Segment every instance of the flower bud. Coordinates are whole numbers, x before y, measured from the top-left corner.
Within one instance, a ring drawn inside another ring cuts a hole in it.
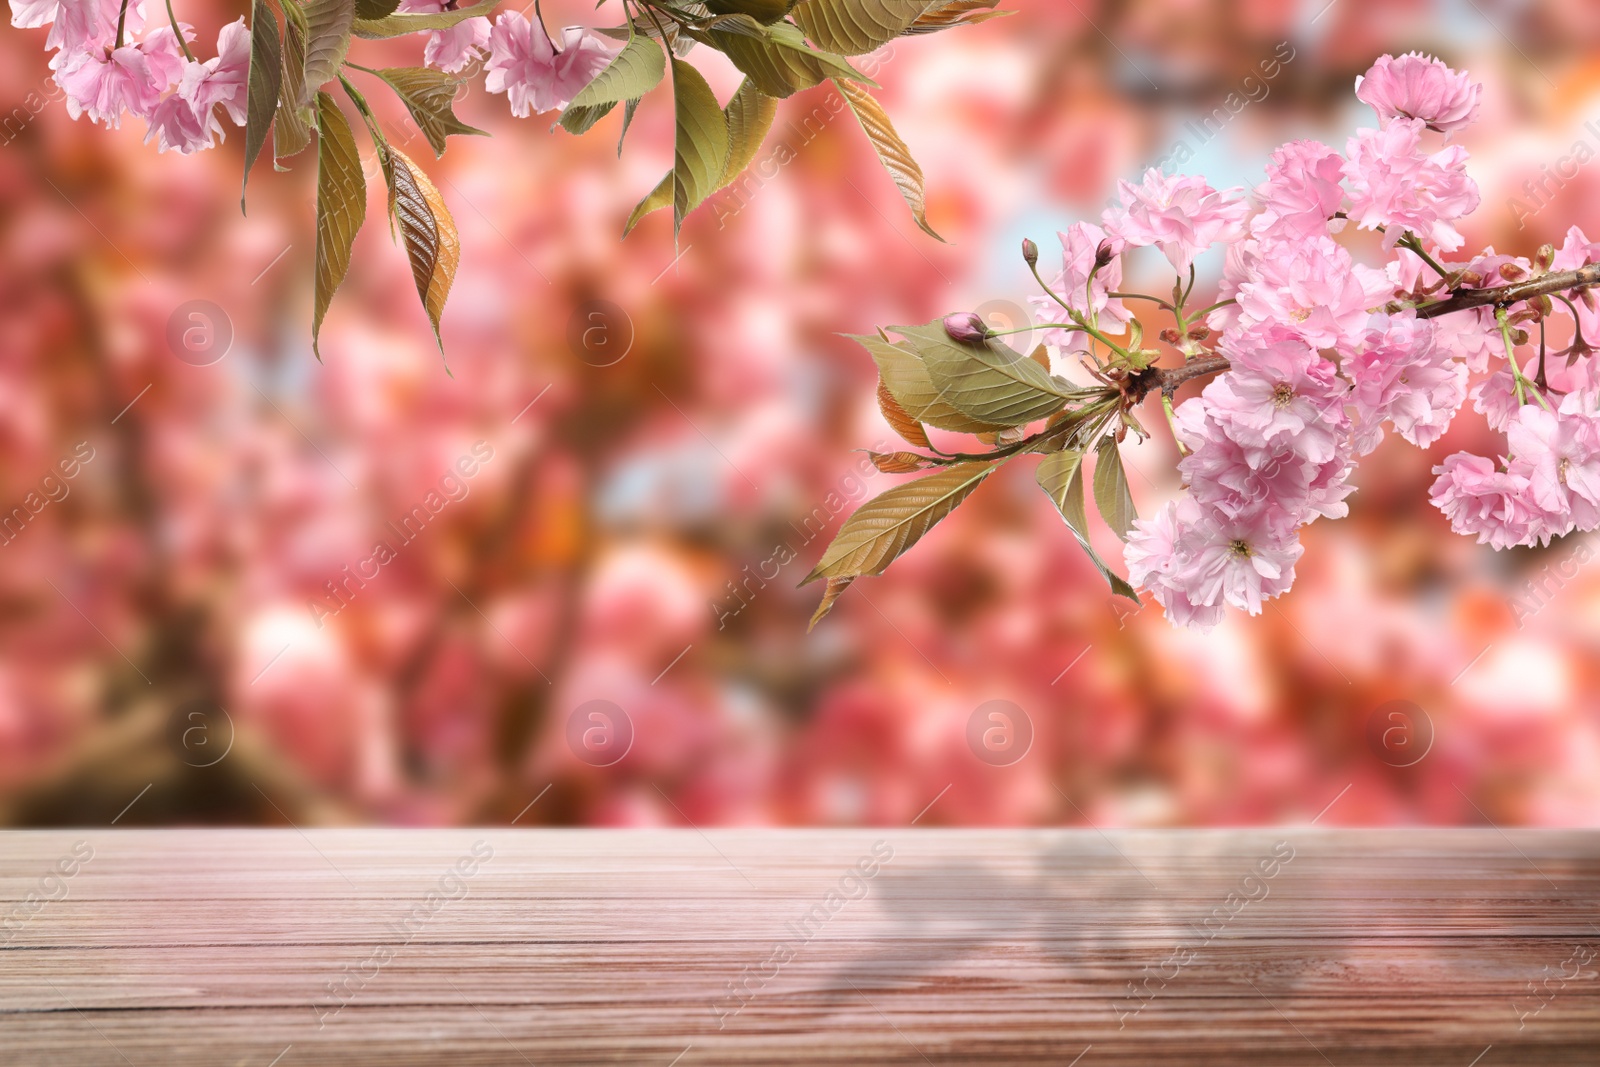
[[[1476,288],[1481,286],[1484,280],[1482,274],[1476,271],[1470,270],[1465,270],[1461,276],[1460,281],[1463,286],[1469,288]]]
[[[974,312],[964,312],[946,316],[943,320],[943,326],[948,336],[957,341],[967,343],[983,343],[992,334],[981,317]]]
[[[1210,336],[1211,330],[1207,327],[1202,325],[1189,330],[1188,336],[1191,340],[1198,341],[1204,341]]]
[[[1525,276],[1527,272],[1518,264],[1514,262],[1508,262],[1501,265],[1498,269],[1500,275],[1506,282],[1513,282]]]
[[[1039,249],[1036,243],[1032,239],[1024,238],[1022,244],[1022,251],[1024,260],[1031,268],[1037,265],[1039,254]]]
[[[1109,264],[1116,254],[1114,244],[1111,238],[1103,238],[1097,246],[1095,260],[1095,269],[1101,268]]]
[[[1551,269],[1555,255],[1555,249],[1552,244],[1547,243],[1539,247],[1535,257],[1535,261],[1540,271],[1545,273]]]
[[[1174,328],[1169,327],[1161,330],[1158,336],[1163,341],[1172,345],[1177,345],[1182,338],[1178,331]]]

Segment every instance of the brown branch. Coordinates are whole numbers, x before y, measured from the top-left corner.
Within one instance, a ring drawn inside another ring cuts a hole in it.
[[[1454,290],[1449,298],[1416,309],[1417,318],[1429,319],[1460,310],[1491,305],[1500,308],[1537,297],[1600,284],[1600,263],[1591,264],[1569,271],[1547,274],[1506,285],[1492,288]]]

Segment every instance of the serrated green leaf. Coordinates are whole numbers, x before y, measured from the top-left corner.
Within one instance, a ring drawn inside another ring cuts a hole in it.
[[[729,153],[717,189],[725,188],[738,178],[754,160],[771,128],[777,109],[777,100],[761,93],[751,79],[746,77],[724,110],[729,139]]]
[[[308,31],[306,17],[300,6],[291,0],[281,5],[285,15],[284,29],[283,70],[279,103],[273,126],[274,168],[283,170],[278,161],[299,154],[309,146],[311,138],[311,110],[300,101],[300,88],[305,82],[305,59]]]
[[[990,423],[971,417],[948,404],[933,383],[927,367],[912,349],[894,344],[882,336],[870,335],[846,335],[866,347],[879,369],[882,385],[905,412],[915,421],[950,431],[976,434],[1005,428],[1000,424]]]
[[[959,463],[895,487],[864,503],[849,517],[812,572],[801,582],[802,586],[819,578],[840,578],[879,574],[960,504],[996,467],[987,462]]]
[[[1114,592],[1138,602],[1138,594],[1127,581],[1109,569],[1093,548],[1088,537],[1088,524],[1081,478],[1082,452],[1064,451],[1049,454],[1040,462],[1036,471],[1037,482],[1054,504],[1086,553]]]
[[[593,107],[641,97],[655,88],[663,79],[666,67],[665,54],[660,45],[644,36],[635,36],[600,73],[573,97],[571,107]]]
[[[398,11],[400,0],[356,0],[354,9],[356,18],[364,20],[376,20],[384,18]]]
[[[438,158],[445,152],[447,136],[453,134],[487,136],[486,132],[463,123],[453,113],[453,103],[462,81],[458,77],[430,68],[383,68],[374,72],[390,86],[404,104]]]
[[[1137,516],[1117,443],[1114,437],[1108,435],[1102,438],[1097,450],[1097,460],[1093,478],[1093,489],[1095,501],[1102,518],[1121,540],[1126,541]]]
[[[942,243],[943,239],[926,220],[926,202],[923,172],[894,128],[887,113],[878,101],[863,89],[847,81],[836,79],[835,83],[847,101],[874,148],[884,168],[895,183],[920,229]]]
[[[845,56],[865,54],[874,50],[905,32],[930,6],[929,0],[802,0],[793,9],[792,16],[808,38],[820,49]]]
[[[304,6],[307,29],[303,85],[300,96],[301,103],[309,104],[324,84],[336,76],[349,48],[354,17],[354,0],[307,0]]]
[[[736,67],[754,81],[761,92],[769,97],[784,98],[834,77],[875,86],[877,84],[855,69],[841,56],[811,48],[798,28],[787,21],[764,26],[745,15],[734,15],[727,18],[749,20],[739,33],[723,28],[702,33],[695,31],[694,36],[723,52]]]
[[[318,129],[318,179],[313,349],[320,359],[318,340],[320,328],[333,295],[344,279],[349,266],[354,239],[365,219],[366,197],[365,175],[351,128],[331,95],[321,91],[316,96]]]
[[[603,104],[588,106],[570,105],[562,111],[556,125],[574,135],[581,135],[612,111],[616,103],[608,102]]]
[[[716,189],[729,155],[728,125],[722,109],[704,78],[692,65],[675,58],[672,62],[676,128],[673,179],[674,233],[680,229],[684,218]]]
[[[270,7],[262,0],[253,0],[251,23],[251,44],[247,81],[247,107],[244,172],[241,188],[241,212],[245,211],[245,195],[249,172],[263,148],[278,105],[282,75],[282,48],[278,23]]]
[[[617,146],[617,155],[620,160],[624,141],[631,126],[640,102],[636,97],[625,102],[623,120]]]
[[[721,174],[711,191],[715,192],[731,184],[752,162],[771,127],[776,111],[776,101],[757,91],[752,79],[746,78],[722,112],[728,137],[728,151]],[[624,238],[646,215],[673,204],[673,174],[669,173],[635,208],[625,225]]]
[[[459,265],[460,245],[456,224],[440,194],[427,175],[399,150],[388,147],[385,172],[388,188],[388,210],[408,256],[417,290],[433,329],[442,356],[444,351],[440,329],[440,319]]]
[[[489,16],[501,0],[482,0],[475,4],[450,10],[429,13],[397,12],[378,19],[356,18],[352,25],[353,35],[366,39],[383,39],[401,36],[425,30],[446,30],[472,17]]]
[[[973,418],[1000,427],[1018,426],[1053,414],[1080,394],[1069,384],[1048,374],[1038,364],[996,339],[981,343],[962,342],[949,337],[940,319],[923,326],[894,326],[889,329],[903,337],[903,344],[921,360],[941,398],[957,410]]]

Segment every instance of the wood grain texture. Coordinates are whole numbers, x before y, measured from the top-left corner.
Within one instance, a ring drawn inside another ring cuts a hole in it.
[[[1281,830],[1172,832],[874,830],[604,832],[495,829],[456,831],[51,831],[0,835],[0,1063],[31,1065],[314,1065],[729,1064],[1437,1064],[1449,1067],[1600,1063],[1600,836],[1571,832]]]

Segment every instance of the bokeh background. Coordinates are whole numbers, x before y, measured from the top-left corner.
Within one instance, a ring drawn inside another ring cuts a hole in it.
[[[1352,96],[1353,79],[1384,51],[1432,50],[1486,83],[1481,123],[1465,137],[1484,196],[1468,244],[1527,254],[1577,222],[1600,236],[1600,162],[1581,167],[1532,218],[1506,202],[1580,143],[1599,146],[1600,10],[1562,0],[1172,0],[1136,3],[1014,0],[1012,18],[895,44],[877,59],[885,102],[928,175],[930,219],[948,246],[918,232],[849,114],[802,131],[823,89],[786,101],[776,130],[795,158],[693,216],[676,246],[662,214],[619,241],[625,216],[670,163],[670,109],[648,100],[618,162],[615,114],[582,139],[509,114],[504,98],[469,91],[457,111],[492,138],[456,138],[438,163],[412,138],[462,228],[463,264],[445,319],[447,375],[374,195],[351,275],[310,353],[313,156],[253,172],[248,217],[239,213],[240,136],[200,157],[158,156],[137,120],[114,132],[71,121],[47,78],[44,30],[0,33],[0,502],[8,514],[69,456],[89,454],[60,497],[0,541],[0,819],[6,824],[828,824],[1186,826],[1258,823],[1588,825],[1600,814],[1600,570],[1583,544],[1498,554],[1452,535],[1426,498],[1430,466],[1451,450],[1495,448],[1470,410],[1429,454],[1392,439],[1362,465],[1351,518],[1312,527],[1298,585],[1264,615],[1194,636],[1109,595],[1024,467],[1004,471],[882,578],[858,582],[814,633],[805,632],[818,587],[794,588],[853,505],[896,479],[860,475],[857,449],[891,439],[873,404],[874,367],[842,334],[979,307],[1002,319],[1031,293],[1016,245],[1098,212],[1116,183],[1186,144],[1215,186],[1256,183],[1271,147],[1293,137],[1343,141],[1369,115]],[[1169,440],[1127,450],[1142,511],[1175,491]],[[397,556],[338,605],[325,595],[383,539]],[[177,0],[207,46],[244,5]],[[441,486],[453,498],[409,544],[388,529]],[[368,65],[417,63],[420,41],[356,45]],[[1254,97],[1208,140],[1189,127],[1232,93]],[[549,0],[549,24],[615,22],[615,11]],[[1012,729],[1005,759],[968,741],[996,723]],[[1521,619],[1511,600],[1538,578],[1548,603]],[[724,100],[738,75],[695,54]],[[370,91],[398,143],[406,143],[397,107]],[[471,478],[444,479],[478,445]]]

